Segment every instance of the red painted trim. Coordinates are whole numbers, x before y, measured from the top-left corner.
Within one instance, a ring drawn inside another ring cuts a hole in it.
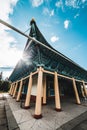
[[[61,112],[63,110],[56,108],[54,109],[58,112]]]
[[[35,114],[33,117],[36,119],[41,119],[42,118],[42,114],[38,115]]]
[[[24,109],[30,109],[30,106],[24,106]]]

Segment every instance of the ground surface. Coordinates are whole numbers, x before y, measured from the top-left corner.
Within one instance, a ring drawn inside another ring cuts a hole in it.
[[[20,102],[16,102],[13,98],[9,96],[7,99],[14,116],[21,130],[55,130],[62,126],[62,125],[75,118],[81,114],[87,111],[87,101],[83,101],[81,105],[79,105],[75,104],[75,99],[73,100],[70,99],[66,100],[62,100],[61,102],[62,110],[61,112],[57,112],[54,110],[55,106],[54,102],[49,101],[47,105],[46,106],[42,106],[42,112],[43,118],[38,120],[34,119],[33,117],[35,108],[35,104],[33,103],[31,103],[31,108],[27,110],[20,108]],[[67,128],[66,130],[68,130]]]
[[[0,130],[8,130],[7,119],[6,119],[5,106],[5,101],[1,99],[0,100]]]
[[[87,119],[84,121],[83,121],[74,128],[71,130],[87,130]]]
[[[30,109],[27,110],[20,108],[20,102],[16,102],[16,100],[12,98],[12,97],[7,94],[6,95],[7,101],[11,110],[12,114],[13,114],[18,125],[20,129],[21,130],[87,130],[87,101],[80,101],[82,102],[81,105],[79,105],[75,104],[75,99],[67,99],[69,100],[62,99],[61,101],[62,111],[60,112],[56,112],[54,108],[55,108],[55,103],[51,101],[50,101],[46,104],[48,105],[42,106],[42,112],[43,118],[38,120],[34,119],[33,117],[35,108],[35,104],[33,103],[31,103],[31,105]],[[4,129],[0,129],[1,130],[6,130]],[[4,102],[0,103],[3,104],[3,103]]]

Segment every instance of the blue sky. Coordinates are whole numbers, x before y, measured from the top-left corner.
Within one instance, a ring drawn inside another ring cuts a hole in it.
[[[24,32],[28,29],[31,29],[30,28],[30,21],[33,17],[35,19],[38,27],[44,36],[47,40],[54,48],[62,53],[74,61],[87,70],[87,62],[86,64],[87,54],[86,52],[87,48],[87,0],[3,0],[0,5],[0,18],[14,26]],[[26,38],[15,32],[0,24],[0,72],[2,71],[3,73],[3,77],[9,77],[13,69],[18,61],[21,57],[27,38]],[[28,34],[29,30],[25,33]],[[7,67],[5,68],[1,68],[2,67]]]

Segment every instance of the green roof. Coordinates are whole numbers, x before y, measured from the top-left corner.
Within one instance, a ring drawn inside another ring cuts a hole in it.
[[[9,80],[13,82],[14,81],[18,80],[30,74],[30,72],[35,71],[38,67],[39,66],[43,66],[44,69],[52,71],[56,71],[60,74],[65,75],[71,77],[73,77],[77,79],[87,81],[87,71],[74,62],[70,59],[62,54],[56,50],[49,44],[41,33],[37,26],[35,21],[33,20],[30,22],[31,26],[31,27],[29,35],[42,43],[48,47],[48,48],[45,47],[29,39],[27,41],[25,48],[24,47],[23,57],[17,64],[10,77],[9,76]]]

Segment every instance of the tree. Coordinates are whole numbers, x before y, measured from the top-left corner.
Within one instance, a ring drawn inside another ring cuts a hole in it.
[[[2,71],[0,74],[0,82],[2,79]]]
[[[10,87],[10,83],[7,81],[0,81],[0,91],[7,92],[8,92],[8,91]]]

